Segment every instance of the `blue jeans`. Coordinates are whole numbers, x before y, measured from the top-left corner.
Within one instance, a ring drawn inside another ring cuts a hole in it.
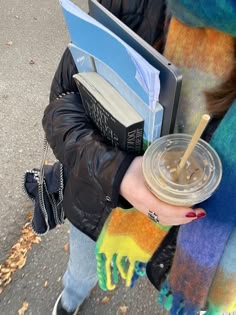
[[[70,256],[67,268],[63,278],[64,289],[62,295],[62,304],[65,309],[69,312],[73,311],[83,302],[85,298],[89,296],[91,290],[96,285],[97,279],[96,266],[95,245],[96,243],[83,233],[71,224],[70,225]]]

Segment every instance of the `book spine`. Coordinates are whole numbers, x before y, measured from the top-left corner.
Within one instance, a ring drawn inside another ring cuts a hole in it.
[[[143,137],[144,127],[144,123],[140,123],[133,125],[129,128],[128,127],[127,133],[126,150],[129,152],[133,152],[140,153],[142,152],[143,144]]]
[[[143,120],[139,123],[134,124],[126,128],[123,124],[113,117],[111,113],[107,111],[91,92],[80,82],[78,82],[78,86],[79,90],[85,110],[88,115],[95,124],[105,138],[110,141],[113,146],[119,146],[123,150],[131,152],[135,152],[140,153],[142,149],[142,143],[144,123]]]

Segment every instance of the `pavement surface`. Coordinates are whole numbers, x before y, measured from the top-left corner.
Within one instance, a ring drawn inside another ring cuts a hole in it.
[[[24,0],[14,0],[8,1],[0,0],[0,135],[0,264],[5,262],[11,248],[20,237],[20,232],[26,220],[26,215],[33,210],[33,205],[26,197],[22,191],[22,177],[25,170],[39,166],[42,155],[43,133],[41,122],[44,109],[48,102],[50,84],[57,65],[69,39],[60,8],[57,0]],[[24,315],[47,315],[51,314],[54,303],[62,288],[61,279],[66,267],[68,255],[64,248],[68,241],[68,222],[60,228],[52,231],[42,238],[42,243],[34,245],[28,256],[25,266],[14,274],[11,282],[0,295],[0,315],[17,315],[25,300],[30,304]],[[156,292],[147,280],[138,281],[136,288],[130,290],[120,286],[113,292],[106,293],[97,288],[86,302],[80,314],[85,315],[148,314],[165,314],[158,309],[156,301]],[[73,1],[87,11],[87,1]]]

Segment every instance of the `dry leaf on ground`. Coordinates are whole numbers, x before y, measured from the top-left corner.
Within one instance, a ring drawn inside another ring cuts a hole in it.
[[[128,310],[128,307],[125,305],[119,307],[119,310],[122,314],[126,314]]]
[[[29,303],[25,301],[25,303],[24,301],[22,306],[18,311],[18,315],[24,315],[27,310],[28,310],[29,304]]]
[[[107,296],[105,296],[101,301],[100,303],[103,304],[108,304],[109,303],[111,298]]]
[[[2,292],[4,287],[5,287],[10,283],[12,274],[17,270],[23,268],[26,263],[27,257],[27,252],[31,250],[32,248],[32,244],[38,244],[41,242],[41,238],[34,234],[31,227],[29,223],[26,223],[21,231],[21,236],[16,243],[12,247],[9,256],[5,262],[1,265],[0,266],[0,288],[1,286],[0,295]]]
[[[26,215],[26,219],[30,221],[31,221],[33,216],[32,213],[33,212],[28,212]]]
[[[68,243],[64,245],[64,250],[67,254],[69,251],[69,243]]]

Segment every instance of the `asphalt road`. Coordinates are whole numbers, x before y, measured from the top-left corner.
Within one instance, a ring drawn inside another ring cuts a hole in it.
[[[0,264],[4,262],[8,255],[11,247],[20,236],[20,231],[26,220],[27,213],[33,210],[33,206],[23,193],[21,185],[24,171],[39,165],[42,156],[43,134],[41,123],[44,108],[47,104],[51,80],[61,55],[69,40],[61,11],[57,0],[8,0],[10,1],[0,0],[0,153]],[[14,274],[12,281],[0,295],[0,315],[17,315],[24,301],[28,301],[29,307],[25,315],[50,315],[55,300],[62,288],[61,279],[67,263],[68,256],[63,247],[68,241],[68,223],[61,228],[51,232],[38,245],[34,245],[32,250],[23,269]],[[81,315],[109,315],[122,314],[122,306],[128,306],[126,314],[162,314],[156,304],[156,292],[148,282],[144,280],[138,283],[135,289],[130,290],[121,286],[113,292],[106,293],[97,288],[81,310]],[[78,0],[74,2],[87,11],[87,2]],[[102,303],[103,297],[108,297],[108,303]]]

